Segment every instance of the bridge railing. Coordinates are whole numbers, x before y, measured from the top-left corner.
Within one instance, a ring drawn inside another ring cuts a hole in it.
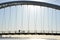
[[[32,32],[28,31],[30,32],[27,31],[27,32],[23,30],[18,30],[20,31],[0,31],[0,33],[60,33],[60,31],[45,31],[43,30],[39,32],[36,31]]]

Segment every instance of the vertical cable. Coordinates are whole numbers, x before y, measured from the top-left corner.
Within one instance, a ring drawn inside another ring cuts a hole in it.
[[[29,32],[29,26],[30,14],[30,7],[29,9],[27,4],[27,10],[28,16],[27,14],[28,22],[28,34]],[[29,12],[29,13],[28,14],[28,12]]]
[[[34,9],[33,11],[34,15],[34,34],[36,29],[35,28],[35,7],[35,5],[33,9]]]
[[[44,29],[44,19],[45,11],[45,7],[43,7],[43,12],[44,10],[43,15],[43,19],[42,20],[43,24],[42,22],[43,26],[42,24],[43,28],[43,34],[45,32]]]
[[[35,30],[35,34],[36,32],[36,6],[34,9],[34,20]]]
[[[22,10],[22,30],[23,28],[23,17],[24,7]],[[22,7],[23,7],[23,6],[22,5]]]
[[[35,22],[36,34],[37,32],[37,15],[38,11],[37,10],[37,6],[35,9]]]
[[[19,30],[21,31],[21,23],[19,26]],[[19,10],[21,7],[21,5],[19,5]],[[21,14],[21,10],[19,11],[20,13]],[[21,15],[19,16],[21,19]]]
[[[15,4],[15,8],[16,12],[15,17],[16,18],[15,20],[16,22],[15,21],[16,25],[15,23],[16,26],[14,27],[17,27],[17,6]],[[16,28],[16,30],[17,30],[17,29]]]
[[[5,7],[4,9],[4,14],[3,15],[4,19],[4,23],[3,24],[6,29],[5,18]],[[5,31],[4,30],[4,32],[5,32]]]
[[[36,13],[35,6],[34,7],[34,26],[35,24],[34,28],[35,26],[35,30],[34,30],[36,34],[36,24],[35,13]]]
[[[37,34],[37,12],[38,14],[37,9],[36,7],[35,11],[36,19],[35,18],[36,21],[35,22],[36,32]]]
[[[56,8],[55,10],[55,14],[56,26],[56,34],[57,32],[57,17]]]
[[[40,12],[41,16],[40,14],[41,18],[41,34],[43,29],[42,28],[42,7],[40,5],[40,9],[41,11]]]
[[[41,30],[43,34],[43,29],[42,22],[43,18],[42,15],[43,17],[42,10],[42,6],[41,9],[41,24],[42,30]]]
[[[4,25],[5,15],[5,9],[4,7],[4,12],[2,17],[2,27],[3,27],[2,31],[3,29],[2,34],[4,32],[3,28],[4,30],[4,26],[3,25]]]
[[[57,17],[56,8],[55,10],[55,14],[56,26],[56,34],[57,32]],[[57,0],[53,1],[56,2],[57,2]]]
[[[21,14],[21,22],[22,32],[23,30],[23,6],[21,4],[22,9]]]
[[[49,10],[50,12],[49,8],[47,8],[48,12],[48,17],[47,15],[48,19],[48,30],[47,30],[49,34],[49,27],[50,29],[49,24]]]
[[[52,30],[51,28],[53,34],[53,8],[52,10],[52,17],[51,22]]]
[[[41,15],[41,6],[39,6],[39,9],[40,13],[39,11],[40,15]],[[42,29],[41,27],[39,31],[41,32],[41,28]],[[40,23],[40,25],[39,28],[41,25]],[[41,21],[41,20],[40,19],[40,21]],[[40,17],[41,17],[41,16],[40,16]]]
[[[42,9],[42,34],[44,32],[43,21],[43,6]]]
[[[5,17],[6,13],[4,12],[4,17],[5,23],[4,27],[6,28],[6,15]],[[6,31],[7,30],[3,31],[6,32]],[[5,11],[5,9],[3,10]]]
[[[29,32],[29,13],[27,17],[28,17],[28,34]],[[27,13],[31,11],[28,10],[28,4],[27,7]]]
[[[11,29],[9,27],[10,27],[11,23],[11,6],[10,8],[9,18],[8,22],[8,29]],[[9,31],[10,30],[8,30],[8,31]]]
[[[49,25],[48,25],[50,30],[49,31],[51,34],[52,30],[51,32],[52,28],[51,29],[52,25],[52,23],[51,25],[52,21],[52,20],[51,16],[52,18],[51,14],[52,16],[51,8],[49,8],[49,23],[48,21]]]

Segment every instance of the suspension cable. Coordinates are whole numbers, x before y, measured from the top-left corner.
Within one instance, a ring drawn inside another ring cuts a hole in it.
[[[56,27],[56,34],[57,32],[57,17],[56,8],[55,11],[55,15]]]
[[[34,21],[35,29],[35,33],[37,33],[36,22],[37,24],[37,15],[36,11],[37,11],[35,6],[34,11]]]
[[[42,27],[42,7],[40,5],[40,11],[41,9],[40,13],[41,19],[41,24],[40,22],[41,26],[41,34],[43,30]]]
[[[34,5],[34,30],[36,34],[36,17],[35,19],[36,13],[36,7]]]
[[[43,31],[42,26],[42,7],[40,5],[40,11],[41,9],[40,13],[41,19],[41,32],[42,34],[42,29]]]
[[[48,30],[47,30],[49,34],[49,10],[50,12],[49,8],[47,8],[48,12],[48,17],[47,15],[48,19]]]
[[[6,29],[6,16],[5,15],[6,15],[4,11],[4,20],[5,20],[4,23],[5,24],[4,26]],[[5,12],[5,7],[4,10]]]
[[[21,13],[21,22],[22,32],[23,30],[23,6],[21,5],[22,8]]]
[[[41,8],[41,12],[42,16],[41,14],[41,20],[42,32],[43,34],[43,13],[42,15],[43,11],[42,6]]]
[[[3,27],[2,31],[3,29],[2,34],[4,32],[3,28],[4,30],[4,26],[3,25],[4,25],[5,15],[5,9],[4,7],[4,12],[2,16],[2,28]]]
[[[44,12],[42,12],[42,22],[43,30],[43,34],[45,32],[44,29],[44,13],[45,15],[44,11],[45,13],[45,7],[43,7],[44,9],[43,10]]]
[[[4,8],[4,13],[3,13],[3,24],[4,26],[3,26],[3,29],[4,29],[4,27],[6,27],[6,19],[5,19],[5,8]],[[5,32],[5,30],[2,31]],[[4,25],[5,24],[5,25]]]
[[[17,27],[17,6],[15,5],[16,14],[15,15],[15,22],[16,20],[15,24],[16,22],[15,27]]]
[[[9,26],[11,26],[11,6],[10,8],[9,18],[8,23],[8,30],[9,28],[8,32],[10,30]]]
[[[52,15],[51,19],[52,17],[51,21],[52,29],[51,30],[53,34],[53,13],[54,13],[52,8]]]
[[[28,3],[27,6],[27,13],[29,12],[28,16],[27,14],[28,23],[28,34],[29,32],[29,26],[30,14],[30,9],[28,7]]]

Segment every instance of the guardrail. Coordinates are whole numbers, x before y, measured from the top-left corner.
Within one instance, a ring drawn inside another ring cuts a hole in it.
[[[24,34],[25,35],[29,34],[34,35],[36,34],[41,35],[60,35],[60,32],[59,31],[55,32],[57,31],[47,32],[28,32],[22,31],[18,30],[20,31],[0,31],[0,35],[19,35]]]

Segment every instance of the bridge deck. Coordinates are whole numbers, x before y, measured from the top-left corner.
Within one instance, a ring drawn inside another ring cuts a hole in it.
[[[38,34],[39,35],[60,35],[60,33],[0,33],[0,35],[22,35],[20,34],[28,35],[29,34],[34,35]]]

